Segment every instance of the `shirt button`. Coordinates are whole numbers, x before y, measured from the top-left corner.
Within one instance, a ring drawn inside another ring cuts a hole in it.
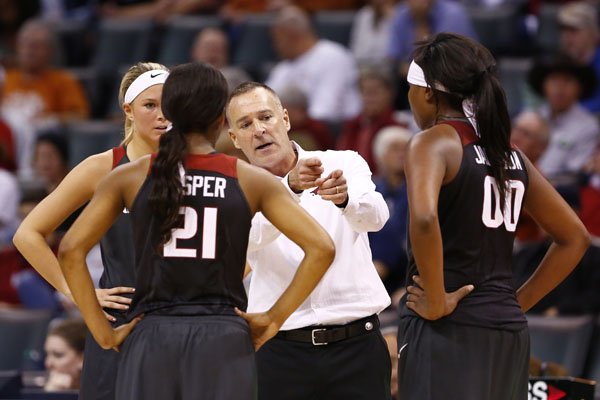
[[[366,322],[365,324],[365,328],[367,331],[371,331],[373,328],[373,324],[370,322]]]

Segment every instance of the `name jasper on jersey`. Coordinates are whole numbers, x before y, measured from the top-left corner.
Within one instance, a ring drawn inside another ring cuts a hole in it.
[[[185,175],[185,195],[190,196],[195,196],[197,195],[207,197],[225,198],[225,189],[228,181],[225,178],[212,176],[190,175]]]

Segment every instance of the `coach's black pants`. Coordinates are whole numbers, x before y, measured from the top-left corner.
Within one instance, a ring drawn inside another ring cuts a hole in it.
[[[390,388],[391,370],[390,358],[386,343],[378,329],[372,332],[334,343],[318,346],[308,343],[291,341],[275,337],[265,344],[257,354],[258,378],[258,400],[389,400],[391,396]]]

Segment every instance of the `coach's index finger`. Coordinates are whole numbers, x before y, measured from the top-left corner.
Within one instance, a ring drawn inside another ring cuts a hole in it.
[[[302,160],[305,165],[309,167],[317,167],[322,165],[322,163],[320,159],[315,157],[311,157],[311,158],[304,159]]]
[[[299,167],[302,167],[310,169],[314,174],[319,175],[323,172],[322,163],[320,159],[318,158],[313,157],[311,158],[303,159],[299,161]]]

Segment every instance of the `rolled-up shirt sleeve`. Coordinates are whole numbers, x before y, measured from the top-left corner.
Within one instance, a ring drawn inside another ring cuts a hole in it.
[[[383,196],[377,191],[371,177],[371,172],[366,162],[358,153],[351,151],[347,151],[348,159],[345,165],[344,175],[347,181],[349,198],[348,203],[342,212],[346,219],[355,231],[360,232],[376,232],[383,228],[389,217],[389,210]]]

